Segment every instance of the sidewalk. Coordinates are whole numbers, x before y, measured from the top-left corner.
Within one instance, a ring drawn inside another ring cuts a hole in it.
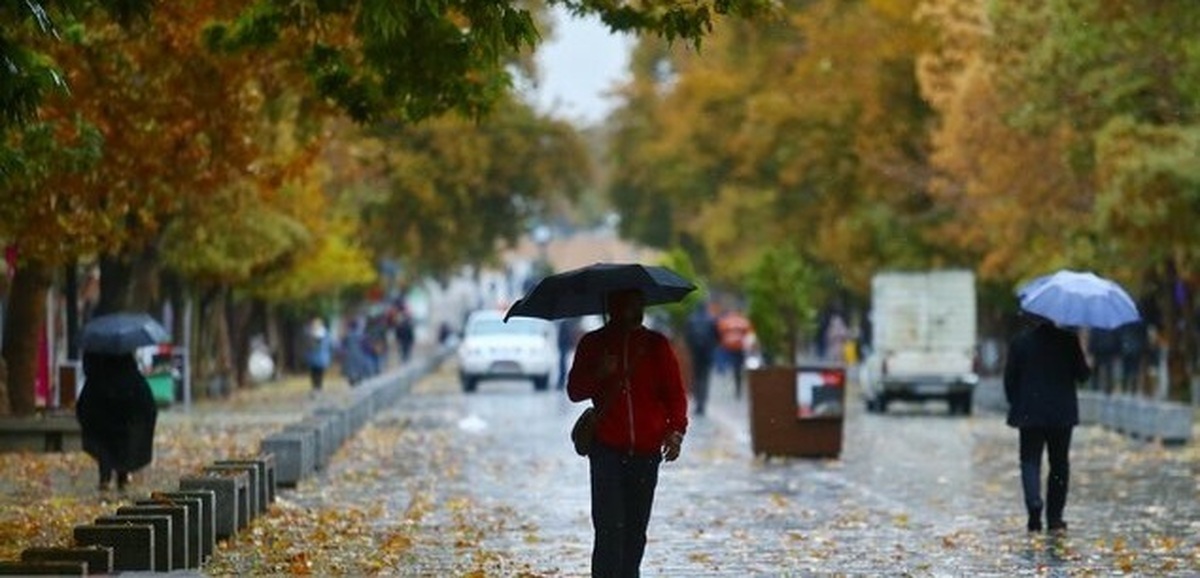
[[[96,463],[84,452],[56,453],[0,453],[0,559],[17,559],[21,551],[30,546],[49,546],[71,544],[73,526],[89,522],[154,491],[176,489],[180,476],[197,470],[217,460],[258,454],[261,439],[310,413],[313,409],[347,399],[353,390],[335,369],[327,376],[324,392],[312,396],[308,375],[294,375],[234,392],[228,399],[197,399],[187,411],[179,404],[160,410],[156,429],[154,461],[147,467],[134,474],[126,493],[97,491]],[[399,370],[393,351],[386,373]]]

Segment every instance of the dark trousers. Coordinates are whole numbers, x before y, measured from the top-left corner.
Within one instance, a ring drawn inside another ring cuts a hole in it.
[[[1069,449],[1072,433],[1072,427],[1051,428],[1037,427],[1029,427],[1019,429],[1020,467],[1025,503],[1030,515],[1041,514],[1043,503],[1040,490],[1041,465],[1043,450],[1048,455],[1049,473],[1046,486],[1045,512],[1047,521],[1052,525],[1062,521],[1067,497],[1069,478]]]
[[[596,443],[590,455],[591,509],[595,536],[592,557],[592,576],[600,578],[621,577],[638,577],[647,539],[646,534],[651,512],[661,458],[657,455],[630,455]]]
[[[693,373],[692,390],[691,392],[694,399],[696,414],[705,414],[709,391],[710,376],[712,368],[712,360],[709,358],[693,358],[692,365]]]
[[[323,380],[326,369],[324,367],[314,366],[310,366],[310,379],[313,391],[320,391],[323,386]]]

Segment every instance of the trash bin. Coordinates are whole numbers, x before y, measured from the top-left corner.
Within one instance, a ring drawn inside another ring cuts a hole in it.
[[[754,369],[747,372],[752,450],[757,455],[808,457],[839,457],[842,446],[846,377],[845,368],[840,365],[804,365],[792,367],[779,366]]]
[[[148,382],[154,399],[158,406],[163,407],[171,406],[175,399],[175,381],[173,376],[169,371],[153,373],[146,376]]]

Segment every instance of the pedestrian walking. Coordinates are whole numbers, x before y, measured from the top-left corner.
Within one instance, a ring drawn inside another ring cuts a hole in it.
[[[1091,381],[1091,388],[1095,391],[1107,393],[1112,393],[1116,382],[1114,368],[1115,362],[1121,352],[1121,330],[1095,328],[1088,331],[1087,349],[1090,356],[1093,373]]]
[[[400,309],[397,314],[394,333],[397,343],[401,364],[407,364],[410,360],[415,339],[415,332],[414,323],[411,314],[405,309]]]
[[[661,461],[677,460],[687,427],[687,400],[677,360],[667,337],[644,326],[644,295],[638,290],[621,290],[606,295],[607,321],[601,328],[584,334],[578,343],[566,390],[571,401],[591,400],[599,415],[590,454],[591,513],[594,532],[592,574],[599,577],[637,577],[647,541],[647,532]]]
[[[568,369],[568,361],[578,342],[580,335],[580,325],[578,320],[574,318],[565,318],[557,322],[557,340],[559,376],[557,385],[557,389],[565,389]]]
[[[322,391],[325,373],[332,362],[333,352],[333,341],[325,324],[321,318],[317,317],[312,320],[309,327],[307,337],[306,361],[310,376],[311,390],[314,395]]]
[[[85,383],[76,406],[76,415],[80,424],[83,449],[97,461],[99,474],[99,490],[108,490],[115,475],[117,488],[123,491],[129,483],[131,473],[149,464],[153,457],[153,440],[157,417],[157,407],[149,384],[139,368],[133,353],[113,354],[85,352],[82,359]]]
[[[692,372],[692,381],[691,390],[695,415],[704,415],[708,399],[710,378],[715,354],[720,338],[717,328],[716,318],[710,313],[707,305],[702,303],[693,310],[687,320],[685,336],[690,356]]]
[[[342,340],[339,350],[342,361],[342,371],[349,384],[353,386],[374,375],[374,369],[371,354],[373,350],[365,330],[365,323],[360,319],[352,319],[349,323],[346,333]]]
[[[1063,516],[1068,492],[1069,478],[1069,452],[1073,427],[1079,423],[1077,385],[1090,379],[1090,371],[1077,335],[1072,331],[1057,326],[1048,320],[1032,314],[1027,314],[1028,325],[1014,337],[1010,345],[1003,378],[1006,397],[1009,405],[1007,424],[1019,430],[1019,461],[1023,493],[1028,515],[1027,529],[1032,532],[1042,531],[1043,506],[1047,530],[1062,531],[1068,528]],[[1044,503],[1041,494],[1041,466],[1043,453],[1047,455],[1049,466]]]
[[[745,350],[746,338],[752,332],[752,327],[748,318],[736,311],[731,310],[724,313],[717,320],[718,331],[720,338],[720,347],[728,358],[733,377],[735,398],[740,398],[741,394],[745,361]]]

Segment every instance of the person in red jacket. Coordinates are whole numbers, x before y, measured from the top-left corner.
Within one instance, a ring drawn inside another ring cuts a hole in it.
[[[584,335],[579,341],[567,385],[568,397],[575,402],[591,400],[599,415],[590,455],[591,511],[595,535],[592,556],[592,576],[638,576],[661,460],[672,461],[678,458],[687,426],[687,398],[678,362],[666,336],[642,326],[645,299],[639,290],[624,290],[611,293],[605,298],[609,318],[604,326]]]

